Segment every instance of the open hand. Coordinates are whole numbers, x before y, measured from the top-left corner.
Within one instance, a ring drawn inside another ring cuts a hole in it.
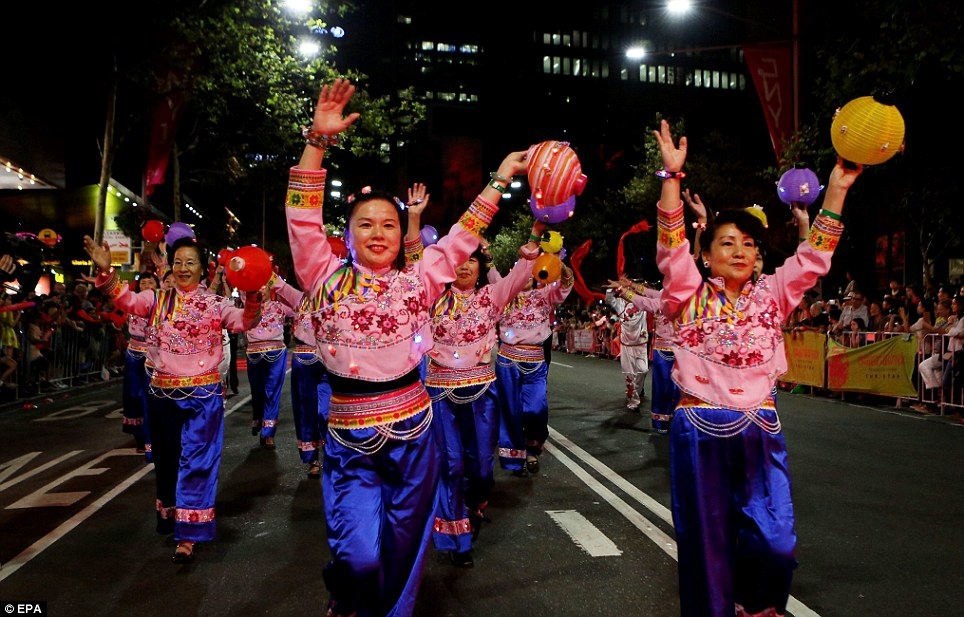
[[[664,169],[669,172],[677,172],[682,170],[687,154],[687,138],[684,136],[680,137],[678,148],[674,141],[670,130],[670,126],[667,120],[663,119],[660,123],[660,130],[654,132],[659,147],[663,162]]]
[[[89,235],[84,235],[84,248],[94,264],[100,271],[106,271],[110,269],[111,265],[111,257],[108,243],[104,241],[98,246],[96,242]]]
[[[345,107],[351,99],[355,91],[355,86],[347,79],[338,78],[331,85],[327,84],[322,87],[315,110],[311,129],[317,133],[329,136],[334,136],[344,131],[360,117],[359,112],[353,112],[347,116],[343,116]]]

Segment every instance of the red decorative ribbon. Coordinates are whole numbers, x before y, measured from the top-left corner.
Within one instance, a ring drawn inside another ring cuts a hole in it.
[[[624,239],[631,234],[650,231],[651,227],[647,220],[643,219],[628,230],[622,234],[618,243],[617,254],[617,275],[621,277],[624,273],[625,264],[624,249]]]
[[[574,250],[570,257],[570,261],[574,276],[574,289],[578,294],[587,304],[591,304],[596,301],[605,299],[605,294],[591,291],[587,287],[580,271],[580,266],[582,261],[587,254],[592,244],[592,240],[590,239]]]

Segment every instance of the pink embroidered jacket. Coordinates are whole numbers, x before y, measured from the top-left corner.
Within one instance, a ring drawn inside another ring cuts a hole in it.
[[[691,256],[683,222],[684,210],[682,206],[670,212],[658,207],[657,263],[664,276],[661,298],[663,314],[673,319],[677,331],[673,380],[681,390],[715,406],[741,411],[756,410],[770,396],[776,380],[787,371],[783,334],[781,325],[806,292],[830,269],[832,255],[843,229],[841,224],[826,216],[817,216],[807,242],[801,243],[793,255],[771,275],[762,275],[757,282],[748,281],[734,307],[723,292],[722,279],[704,280]]]
[[[278,299],[293,310],[293,316],[292,333],[297,343],[314,347],[314,335],[312,331],[311,320],[310,295],[290,285],[280,277],[276,277],[272,284],[272,288]]]
[[[294,317],[295,313],[289,306],[277,300],[267,300],[262,303],[261,318],[259,322],[245,333],[248,341],[248,349],[249,353],[278,349],[284,347],[284,327],[286,319]]]
[[[314,296],[319,308],[311,315],[318,355],[330,372],[343,377],[375,382],[392,381],[415,369],[432,345],[430,308],[448,282],[455,280],[455,271],[477,248],[481,235],[497,211],[497,206],[478,197],[444,238],[424,250],[424,257],[400,270],[389,268],[375,272],[362,270],[357,264],[346,268],[326,240],[322,207],[327,171],[291,168],[286,205],[289,239],[300,286]]]
[[[249,329],[259,322],[259,307],[253,304],[243,309],[235,307],[231,299],[215,295],[201,285],[189,292],[174,289],[133,292],[127,283],[119,284],[115,273],[100,273],[96,280],[97,287],[107,296],[113,299],[115,306],[131,314],[146,318],[147,364],[155,369],[155,378],[158,373],[180,377],[191,377],[215,371],[223,357],[222,328],[238,333]]]
[[[541,345],[550,334],[552,326],[550,322],[554,306],[561,303],[567,298],[573,287],[573,280],[564,281],[560,279],[547,286],[522,291],[508,304],[498,324],[500,341],[510,345]]]
[[[147,319],[129,313],[127,323],[129,340],[128,341],[128,351],[141,357],[147,352],[146,337]]]
[[[494,283],[489,283],[481,288],[464,293],[452,287],[448,293],[442,295],[437,304],[438,312],[433,319],[433,329],[434,347],[429,353],[430,358],[436,363],[445,367],[459,369],[490,363],[492,350],[497,340],[496,325],[507,303],[520,292],[532,276],[531,272],[534,260],[538,255],[538,249],[529,253],[523,246],[524,258],[518,260],[507,276]],[[429,365],[429,380],[433,368]]]

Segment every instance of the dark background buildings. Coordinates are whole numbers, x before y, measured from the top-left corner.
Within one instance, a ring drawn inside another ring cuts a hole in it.
[[[574,6],[545,1],[465,3],[404,0],[358,0],[358,10],[339,23],[346,33],[334,62],[338,68],[357,68],[368,76],[362,85],[374,93],[390,93],[410,85],[429,108],[424,127],[387,165],[363,165],[347,170],[353,184],[388,183],[400,192],[414,180],[428,183],[437,207],[428,221],[442,228],[466,205],[506,153],[546,139],[567,140],[576,148],[590,181],[580,204],[621,187],[631,175],[659,115],[684,122],[694,151],[702,151],[707,135],[730,148],[725,155],[759,169],[777,166],[760,100],[751,81],[742,49],[747,43],[790,42],[796,13],[800,55],[800,119],[829,123],[832,105],[814,85],[826,68],[815,52],[830,35],[845,32],[863,6],[839,7],[815,0],[706,0],[686,19],[668,17],[662,1],[586,2]],[[0,95],[0,158],[20,164],[55,188],[35,191],[0,190],[5,230],[35,231],[55,220],[70,252],[79,253],[81,235],[93,227],[90,187],[99,183],[105,97],[96,74],[107,69],[103,49],[139,39],[138,26],[151,18],[120,2],[93,6],[67,6],[47,15],[32,6],[11,7],[3,30],[27,36]],[[249,231],[261,227],[261,237],[284,237],[283,221],[274,207],[284,193],[266,182],[263,194],[251,194],[231,206]],[[852,255],[846,260],[869,285],[878,278],[873,259],[875,238],[909,222],[878,215],[859,228],[851,226]],[[123,152],[112,172],[121,200],[141,198],[147,135],[134,133],[114,137],[125,141]],[[204,220],[185,210],[183,217],[192,225],[222,225],[223,205],[215,192],[193,196]],[[942,85],[939,66],[931,87],[905,100],[934,100]],[[632,45],[643,45],[655,54],[645,61],[626,59],[625,50]],[[777,217],[783,213],[775,192],[764,185],[769,201],[761,204]],[[173,214],[163,188],[151,202],[166,216]],[[919,279],[919,265],[899,272],[900,278]],[[692,77],[699,69],[716,82],[695,84]],[[739,177],[731,183],[760,186],[758,179]],[[854,29],[855,38],[885,33]],[[511,207],[525,210],[523,193]],[[134,114],[134,101],[118,111]]]

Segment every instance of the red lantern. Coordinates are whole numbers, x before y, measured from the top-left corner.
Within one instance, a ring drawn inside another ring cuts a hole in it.
[[[346,244],[343,238],[336,236],[327,236],[327,240],[331,248],[334,255],[339,259],[346,259],[348,252]]]
[[[142,236],[145,241],[153,243],[159,242],[164,238],[165,230],[164,223],[159,220],[148,220],[142,228]]]
[[[218,252],[217,259],[217,263],[223,267],[227,267],[228,263],[233,255],[234,251],[226,248]]]
[[[226,279],[231,286],[246,292],[258,291],[268,282],[272,274],[272,264],[270,256],[267,252],[256,246],[252,245],[239,248],[233,252],[228,261],[225,271]]]
[[[532,272],[533,277],[540,283],[546,285],[553,283],[561,277],[561,262],[557,254],[550,253],[543,253],[534,260]]]

